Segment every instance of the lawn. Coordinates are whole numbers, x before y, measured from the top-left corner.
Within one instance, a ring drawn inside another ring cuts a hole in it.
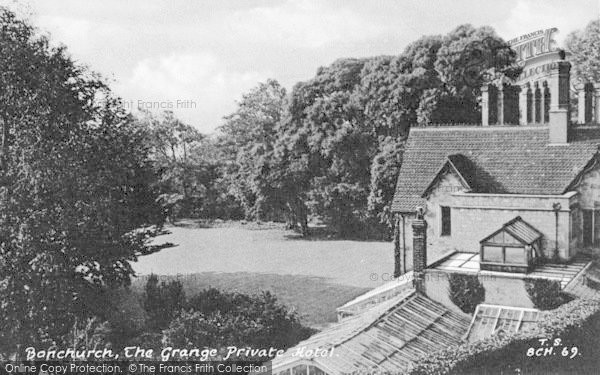
[[[258,293],[263,290],[269,290],[285,304],[298,313],[306,324],[317,327],[335,321],[335,308],[370,289],[382,284],[393,269],[393,248],[390,242],[336,240],[328,239],[302,239],[293,233],[277,227],[258,228],[254,226],[247,228],[241,225],[225,227],[205,228],[189,224],[167,228],[171,233],[158,238],[158,242],[171,242],[178,245],[141,258],[133,266],[139,278],[134,281],[133,291],[141,292],[146,276],[152,273],[169,278],[180,278],[188,296],[210,286],[223,290],[247,293]]]

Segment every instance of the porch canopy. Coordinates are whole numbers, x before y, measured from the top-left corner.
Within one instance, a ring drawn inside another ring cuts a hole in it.
[[[510,272],[528,272],[535,264],[536,259],[541,256],[541,240],[543,236],[541,232],[518,216],[505,224],[498,230],[487,237],[480,241],[480,266],[482,270],[488,270]]]

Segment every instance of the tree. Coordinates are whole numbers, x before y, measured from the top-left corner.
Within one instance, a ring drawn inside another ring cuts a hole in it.
[[[155,176],[147,157],[149,151],[143,141],[146,135],[145,130],[135,125],[99,77],[71,60],[63,47],[51,48],[46,38],[37,36],[35,30],[8,10],[1,7],[0,17],[0,251],[0,350],[6,353],[18,353],[23,346],[69,345],[68,334],[76,321],[81,322],[94,315],[93,307],[104,289],[128,284],[133,273],[130,262],[155,249],[148,244],[157,231],[151,225],[160,222],[160,209],[155,205],[156,192],[152,187]]]
[[[211,169],[211,164],[207,159],[204,148],[206,137],[191,126],[183,123],[170,111],[166,111],[157,117],[148,112],[144,112],[142,117],[138,120],[142,126],[146,127],[149,133],[148,142],[152,147],[152,157],[157,173],[161,176],[159,187],[161,194],[159,201],[168,217],[174,219],[178,216],[190,216],[200,209],[204,199],[209,185],[215,177]]]
[[[376,217],[383,223],[390,227],[393,227],[391,208],[390,204],[394,195],[398,176],[402,162],[402,158],[404,147],[404,142],[400,141],[393,137],[386,137],[380,141],[378,154],[374,157],[371,167],[371,176],[370,193],[368,199],[368,208],[371,215]]]
[[[363,68],[361,83],[358,89],[358,100],[364,109],[367,122],[373,125],[375,133],[378,137],[378,152],[371,163],[371,181],[368,202],[371,215],[375,215],[384,223],[391,225],[390,206],[402,158],[403,146],[411,126],[447,123],[479,123],[481,116],[478,100],[481,86],[486,82],[505,77],[512,79],[517,77],[520,71],[514,64],[516,57],[505,42],[489,27],[474,28],[470,25],[461,25],[445,36],[425,36],[410,44],[399,56],[371,59]]]
[[[566,39],[566,44],[567,48],[572,54],[570,58],[573,63],[573,70],[574,76],[585,82],[600,82],[600,20],[594,20],[589,23],[584,30],[572,32]]]
[[[365,212],[366,200],[368,193],[370,159],[374,151],[375,142],[370,127],[365,126],[361,108],[354,95],[354,91],[360,80],[360,73],[366,60],[352,59],[342,59],[325,68],[320,68],[316,77],[309,81],[297,84],[292,92],[286,115],[278,129],[281,135],[275,147],[277,159],[270,171],[279,188],[275,191],[284,201],[305,232],[308,209],[333,227],[341,236],[353,232],[352,221]],[[288,187],[292,187],[292,191],[283,191]]]
[[[276,80],[267,80],[243,95],[242,99],[237,105],[236,111],[225,117],[225,122],[219,129],[220,133],[219,142],[225,161],[224,174],[232,192],[243,205],[248,218],[264,219],[273,218],[279,218],[280,214],[284,209],[280,204],[281,202],[268,194],[263,183],[263,170],[268,167],[270,161],[273,157],[273,150],[277,134],[276,130],[286,106],[286,91]]]

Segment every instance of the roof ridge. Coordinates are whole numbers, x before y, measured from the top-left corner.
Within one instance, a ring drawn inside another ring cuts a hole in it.
[[[492,131],[496,130],[507,131],[512,131],[519,130],[517,131],[532,130],[549,130],[549,126],[545,125],[526,125],[528,126],[520,125],[505,125],[501,126],[437,126],[410,127],[409,136],[413,131],[418,132],[438,132],[450,130],[471,131]]]

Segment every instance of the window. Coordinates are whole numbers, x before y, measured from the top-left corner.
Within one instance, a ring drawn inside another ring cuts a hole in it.
[[[451,212],[450,207],[445,206],[441,206],[441,235],[444,236],[450,236],[451,234]]]
[[[502,263],[504,259],[503,256],[503,249],[502,247],[490,246],[484,246],[483,249],[483,261],[499,263]]]
[[[527,264],[526,254],[524,248],[516,247],[506,247],[505,250],[505,263],[518,264]]]
[[[573,207],[572,209],[571,207],[570,220],[570,237],[571,241],[576,241],[579,239],[580,227],[579,212],[577,208]]]

